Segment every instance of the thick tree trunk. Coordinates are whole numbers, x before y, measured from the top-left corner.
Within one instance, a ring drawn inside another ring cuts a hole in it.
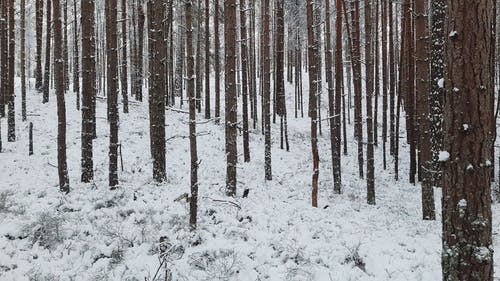
[[[21,0],[20,6],[21,20],[21,48],[20,53],[21,53],[20,57],[21,63],[21,83],[22,111],[22,121],[26,121],[27,117],[26,108],[26,17],[25,4],[25,0]]]
[[[43,18],[43,0],[36,0],[35,16],[36,26],[35,28],[36,32],[36,52],[35,59],[36,63],[35,74],[35,88],[41,92],[42,90],[43,81],[42,66],[41,59],[42,61],[42,40]],[[0,104],[1,106],[1,100]],[[1,95],[0,98],[1,99]]]
[[[317,130],[317,96],[319,88],[318,85],[319,77],[318,72],[321,71],[317,62],[321,59],[319,52],[318,40],[314,31],[314,13],[313,8],[314,4],[314,0],[312,0],[307,2],[307,18],[308,40],[308,57],[309,79],[309,89],[310,109],[311,135],[311,144],[313,164],[312,187],[312,207],[318,207],[318,189],[319,167],[319,162]]]
[[[237,157],[237,103],[236,80],[236,38],[237,34],[236,27],[236,0],[225,0],[224,5],[224,16],[225,20],[224,29],[225,61],[225,119],[226,141],[227,172],[226,179],[226,191],[229,196],[236,196],[236,179]]]
[[[105,9],[106,19],[106,54],[107,76],[106,83],[107,87],[108,111],[110,130],[109,155],[109,185],[111,189],[116,189],[118,186],[118,137],[118,95],[118,64],[117,35],[117,0],[107,0]]]
[[[127,49],[128,45],[127,36],[127,0],[121,0],[121,34],[122,44],[121,73],[120,77],[121,79],[121,89],[123,108],[124,113],[129,113],[128,96],[128,72],[127,65],[128,67],[127,56]]]
[[[375,198],[374,159],[374,155],[373,112],[372,100],[373,94],[373,65],[372,42],[372,17],[371,0],[365,0],[365,52],[366,88],[365,86],[366,94],[366,107],[367,139],[367,203],[375,206]]]
[[[262,73],[263,101],[262,108],[263,106],[263,115],[264,129],[263,127],[265,142],[265,152],[264,156],[265,160],[265,180],[272,180],[271,151],[271,122],[270,117],[271,113],[270,111],[271,77],[270,36],[270,5],[269,0],[263,0],[263,9],[262,38],[261,44],[262,54]]]
[[[8,116],[7,121],[8,125],[7,132],[7,142],[13,142],[16,140],[15,121],[15,95],[14,91],[15,85],[14,86],[15,66],[15,31],[14,26],[15,22],[14,18],[15,10],[15,0],[10,0],[8,18],[9,16],[9,42],[8,46],[9,50],[9,68],[8,70],[9,80],[8,84],[9,86],[7,94],[8,95],[7,104]]]
[[[197,221],[198,197],[198,158],[197,153],[196,130],[196,113],[195,76],[195,67],[193,46],[192,15],[192,0],[187,0],[185,3],[186,27],[187,31],[187,59],[188,57],[187,66],[188,86],[189,108],[189,134],[190,146],[191,166],[190,189],[191,187],[190,206],[190,225],[193,229],[196,228]],[[201,30],[198,27],[198,34]]]
[[[220,50],[219,21],[219,0],[214,0],[214,11],[215,9],[214,16],[214,61],[215,83],[215,113],[216,123],[220,123]]]
[[[247,11],[247,6],[245,0],[240,0],[240,23],[241,45],[241,56],[242,78],[242,93],[243,132],[243,138],[244,162],[250,162],[249,137],[249,133],[248,98],[249,89],[248,84],[249,78],[248,70],[249,66],[248,61],[248,47],[247,43],[249,39],[247,35],[247,19],[246,15]]]
[[[81,181],[86,183],[93,180],[93,147],[94,129],[95,127],[92,108],[96,93],[96,66],[95,55],[96,51],[95,28],[95,18],[94,14],[95,8],[95,4],[94,0],[81,0],[81,6],[82,54],[82,134],[81,132],[82,140],[81,144],[82,154],[81,164],[82,168]]]
[[[419,164],[422,176],[422,203],[423,219],[427,219],[431,220],[435,219],[434,194],[432,183],[432,175],[430,172],[432,160],[431,155],[430,129],[429,110],[429,47],[428,34],[429,36],[428,13],[428,0],[415,0],[415,11],[416,15],[415,22],[415,28],[416,46],[415,50],[416,72],[416,88],[417,106],[418,112],[417,121],[419,136],[418,144],[419,154]]]
[[[210,120],[211,116],[211,112],[210,79],[210,0],[205,0],[205,67],[205,118]]]
[[[149,28],[148,26],[149,40],[149,70],[150,74],[149,93],[149,108],[150,128],[151,152],[153,160],[153,178],[158,182],[163,182],[166,178],[166,161],[165,156],[166,152],[165,133],[165,99],[163,93],[165,86],[162,58],[163,42],[162,24],[163,20],[162,7],[162,1],[158,0],[150,0],[148,4]]]
[[[446,57],[447,63],[444,112],[444,152],[440,153],[444,162],[442,215],[443,221],[443,249],[442,260],[443,280],[477,280],[486,281],[493,280],[493,262],[490,177],[492,169],[491,151],[494,144],[494,135],[495,129],[493,104],[492,61],[490,56],[492,51],[492,41],[491,27],[493,20],[493,0],[479,0],[472,6],[468,0],[447,1],[447,22],[445,30],[449,31],[446,41]]]
[[[50,56],[51,46],[51,25],[52,7],[51,0],[46,0],[46,31],[45,36],[46,34],[45,55],[45,68],[43,84],[43,97],[42,102],[45,103],[49,102],[50,76],[50,66],[51,60]]]
[[[73,8],[74,20],[73,24],[74,30],[74,44],[73,49],[74,47],[73,60],[73,90],[76,94],[76,106],[77,110],[80,110],[80,74],[79,41],[79,34],[78,29],[77,10],[76,5],[77,0],[73,0]]]
[[[54,52],[55,68],[54,66],[55,83],[57,102],[58,128],[57,144],[58,156],[58,170],[60,191],[67,193],[70,191],[66,154],[66,113],[64,87],[64,66],[62,28],[60,0],[53,0],[54,23]]]
[[[443,141],[443,127],[442,129],[444,88],[445,60],[444,56],[445,48],[445,34],[444,25],[446,9],[446,0],[432,0],[431,7],[432,14],[431,18],[430,47],[430,95],[429,102],[430,106],[429,111],[430,120],[432,164],[430,168],[432,172],[434,186],[438,187],[442,187],[442,169],[439,160],[439,154],[442,149]]]

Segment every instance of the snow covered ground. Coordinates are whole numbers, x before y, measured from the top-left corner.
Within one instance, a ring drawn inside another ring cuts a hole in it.
[[[81,111],[76,111],[74,93],[67,94],[68,134],[68,158],[71,192],[66,195],[58,191],[56,139],[57,121],[55,97],[47,104],[42,104],[40,94],[28,92],[28,118],[34,125],[34,156],[28,156],[28,122],[20,122],[20,95],[16,96],[17,132],[18,142],[6,143],[6,119],[1,119],[4,150],[0,158],[0,280],[164,280],[165,268],[159,265],[165,260],[174,280],[239,280],[244,281],[267,280],[441,280],[440,254],[441,250],[440,190],[436,190],[438,220],[434,221],[421,221],[420,187],[407,184],[407,148],[402,141],[400,181],[394,181],[391,160],[386,171],[382,170],[382,148],[376,147],[376,206],[366,205],[366,182],[358,178],[355,142],[350,138],[348,156],[342,158],[343,194],[333,194],[330,147],[326,120],[320,140],[320,181],[319,208],[310,207],[310,187],[312,171],[308,118],[294,119],[293,114],[293,86],[288,86],[288,97],[290,153],[279,149],[279,124],[273,125],[273,147],[272,151],[273,181],[264,181],[264,139],[259,129],[250,132],[251,163],[243,163],[242,158],[238,167],[238,197],[229,199],[224,195],[225,177],[224,126],[210,122],[198,125],[200,201],[198,230],[191,232],[188,226],[188,204],[184,201],[173,202],[180,195],[189,191],[189,151],[187,114],[167,110],[167,183],[158,185],[153,182],[149,145],[148,103],[131,102],[131,114],[120,114],[120,139],[123,155],[123,171],[119,172],[120,188],[115,191],[108,190],[108,131],[105,100],[98,98],[97,113],[98,138],[94,142],[95,181],[91,184],[80,184],[80,145]],[[499,204],[493,204],[494,249],[499,252]],[[159,238],[166,237],[168,256],[160,259]],[[500,277],[500,256],[495,254],[496,274]],[[248,198],[241,198],[244,187],[251,189]],[[327,114],[327,99],[325,95],[323,117]],[[348,132],[352,137],[352,124]]]

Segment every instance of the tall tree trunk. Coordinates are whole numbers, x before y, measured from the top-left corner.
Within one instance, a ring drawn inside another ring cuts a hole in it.
[[[433,185],[437,187],[442,187],[442,169],[439,160],[439,154],[442,149],[443,141],[443,130],[442,126],[443,114],[444,81],[445,69],[445,32],[444,27],[446,11],[446,0],[433,0],[431,3],[431,9],[432,13],[431,17],[430,46],[430,82],[429,113],[431,126],[430,131],[431,142],[432,164],[430,168],[432,172],[433,181]]]
[[[271,125],[270,114],[271,116],[270,108],[271,74],[270,33],[270,5],[269,0],[264,0],[262,8],[264,14],[260,15],[263,17],[262,21],[262,39],[261,43],[262,57],[262,77],[261,81],[263,89],[263,101],[262,105],[263,109],[263,120],[264,124],[263,128],[265,141],[265,156],[264,154],[265,162],[265,180],[272,180],[271,151]]]
[[[419,136],[419,142],[418,146],[420,156],[419,165],[422,172],[422,201],[423,219],[427,219],[431,220],[435,219],[434,195],[432,183],[432,174],[430,173],[432,161],[431,154],[430,130],[429,109],[429,44],[428,37],[429,33],[428,16],[428,0],[415,0],[415,9],[416,17],[415,21],[416,43],[415,53],[416,67],[416,88],[417,106],[418,112],[417,121]]]
[[[73,90],[76,94],[76,106],[77,110],[80,110],[80,74],[79,41],[78,23],[77,16],[77,10],[76,6],[77,0],[73,0],[73,8],[74,20],[73,24],[74,30],[74,38],[73,69]]]
[[[318,207],[318,188],[319,166],[318,142],[317,133],[318,133],[317,126],[317,96],[319,88],[318,86],[319,78],[318,72],[321,71],[319,68],[318,60],[320,60],[319,47],[318,40],[314,31],[314,0],[312,0],[307,2],[307,12],[308,46],[308,57],[309,79],[309,90],[310,108],[311,140],[311,144],[313,164],[312,187],[312,207]]]
[[[63,9],[63,20],[64,18],[63,27],[63,49],[64,71],[64,86],[65,92],[69,90],[69,70],[68,49],[68,34],[67,29],[68,25],[67,4],[68,0],[64,0]]]
[[[385,170],[387,167],[387,156],[386,150],[388,125],[387,124],[388,92],[388,63],[387,59],[388,55],[387,40],[388,35],[387,28],[387,6],[392,4],[382,0],[381,3],[382,7],[381,20],[382,40],[381,38],[382,46],[381,50],[382,58],[382,104],[383,110],[382,117],[382,135],[383,157],[383,169]]]
[[[25,4],[25,0],[21,0],[20,6],[21,20],[21,48],[20,53],[21,53],[20,57],[21,63],[21,86],[22,106],[22,121],[27,121],[26,104],[26,17]]]
[[[51,19],[52,7],[51,0],[46,0],[46,31],[45,60],[45,68],[43,84],[43,97],[42,102],[45,103],[49,102],[50,76],[50,66],[51,58],[50,60],[51,42]]]
[[[240,23],[241,45],[241,57],[242,79],[242,92],[243,130],[243,138],[244,162],[249,162],[250,160],[249,140],[248,107],[248,94],[249,90],[248,83],[249,79],[248,70],[249,66],[248,61],[248,44],[249,39],[247,35],[247,19],[246,14],[248,9],[245,0],[240,0]]]
[[[121,88],[123,108],[124,113],[129,113],[128,96],[128,72],[127,68],[128,64],[127,59],[127,49],[128,45],[127,36],[127,0],[121,0],[121,14],[122,18],[121,23],[122,55],[121,64],[121,76],[120,74],[121,82]]]
[[[491,151],[494,144],[494,133],[495,129],[493,103],[492,63],[491,57],[492,47],[491,25],[493,21],[493,0],[479,0],[472,6],[468,0],[447,1],[447,13],[446,28],[449,32],[445,50],[447,63],[444,112],[444,151],[441,158],[444,162],[442,215],[443,219],[443,249],[442,260],[443,280],[479,280],[486,281],[493,280],[493,262],[490,177],[492,168]]]
[[[237,157],[237,102],[236,79],[236,39],[237,33],[236,26],[236,0],[225,0],[224,5],[224,15],[225,19],[224,24],[225,65],[225,119],[226,141],[227,172],[226,179],[226,191],[229,196],[236,196],[236,179]]]
[[[35,26],[36,34],[36,51],[35,58],[36,62],[35,75],[35,88],[41,92],[42,90],[43,81],[42,66],[41,59],[42,61],[42,40],[43,18],[43,0],[36,0],[35,13],[36,28]],[[1,106],[1,101],[0,104]]]
[[[219,48],[220,50],[219,27],[219,0],[214,0],[214,11],[215,9],[214,18],[214,61],[215,83],[215,113],[216,123],[220,123],[220,60],[220,53]]]
[[[95,4],[94,0],[81,0],[81,7],[82,55],[82,130],[81,134],[82,138],[81,146],[82,152],[82,157],[81,164],[82,168],[81,181],[87,183],[93,180],[93,146],[94,130],[95,126],[92,108],[96,93],[96,62],[95,55],[96,51],[95,28]]]
[[[196,99],[196,108],[199,114],[201,111],[201,93],[203,89],[202,82],[202,75],[201,70],[202,60],[201,47],[202,35],[201,37],[203,15],[201,7],[201,0],[197,0],[197,27],[196,50],[195,74],[196,80],[196,91],[195,95]]]
[[[60,0],[53,0],[54,24],[54,50],[55,68],[54,66],[55,83],[57,102],[58,128],[57,144],[58,156],[58,170],[60,191],[67,193],[70,191],[66,154],[66,113],[64,87],[64,69],[63,46],[63,38],[60,2]]]
[[[211,112],[210,79],[210,0],[205,0],[205,67],[205,118],[210,120],[211,116]]]
[[[354,84],[354,116],[355,137],[357,141],[358,169],[358,173],[361,178],[364,176],[363,171],[364,162],[363,157],[363,133],[362,110],[362,91],[361,68],[360,43],[360,34],[359,11],[359,1],[355,1],[351,3],[351,46],[352,44],[351,56]]]
[[[14,26],[15,22],[14,18],[15,10],[15,0],[10,0],[9,7],[9,14],[8,12],[9,20],[9,42],[8,46],[9,50],[9,67],[8,71],[9,75],[9,81],[8,83],[9,87],[7,95],[8,95],[7,105],[8,109],[8,117],[7,121],[8,125],[7,132],[7,138],[8,142],[13,142],[16,140],[15,123],[15,95],[14,91],[15,61],[15,31]]]
[[[365,19],[365,52],[366,88],[365,86],[366,94],[366,107],[367,139],[367,203],[375,206],[375,201],[374,168],[374,150],[373,117],[373,108],[372,104],[373,90],[373,66],[372,43],[372,15],[371,0],[365,0],[365,9],[364,13]]]
[[[165,156],[166,152],[165,133],[165,99],[163,94],[165,87],[162,58],[163,42],[163,35],[162,28],[163,16],[162,1],[158,0],[151,0],[148,2],[149,36],[149,70],[150,74],[149,95],[149,107],[150,129],[151,149],[153,161],[153,178],[158,182],[163,182],[166,178],[166,163]]]
[[[108,105],[109,105],[108,110],[110,130],[109,155],[109,185],[112,190],[118,188],[118,145],[118,99],[118,64],[117,35],[117,0],[107,0],[105,9],[106,19],[106,51],[107,79],[106,78]]]
[[[341,105],[343,96],[343,74],[342,41],[342,17],[343,9],[342,0],[336,0],[336,35],[335,66],[335,88],[334,111],[334,116],[333,120],[334,126],[334,133],[335,151],[332,151],[333,155],[334,190],[337,193],[341,193],[342,189],[341,172],[341,106],[345,109],[345,106]],[[344,111],[344,123],[345,121],[345,110]]]
[[[190,206],[190,225],[193,229],[196,228],[197,221],[198,197],[198,158],[197,153],[196,130],[196,111],[195,78],[193,42],[192,19],[192,0],[187,0],[185,3],[186,25],[187,31],[187,59],[188,57],[187,66],[188,87],[189,107],[189,135],[190,145],[191,167],[191,182],[190,189],[191,187]],[[198,26],[198,34],[201,30]]]
[[[339,151],[340,141],[337,137],[336,132],[336,124],[335,99],[333,71],[333,49],[331,41],[330,2],[329,0],[325,0],[325,39],[326,43],[325,46],[326,50],[325,57],[326,78],[328,85],[328,98],[329,116],[330,134],[330,138],[332,161],[332,168],[334,183],[334,190],[337,194],[341,192],[340,168],[338,160],[339,158]]]

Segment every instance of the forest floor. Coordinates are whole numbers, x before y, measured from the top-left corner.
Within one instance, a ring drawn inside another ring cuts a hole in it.
[[[189,193],[190,167],[187,114],[168,110],[166,123],[168,181],[162,185],[153,183],[149,144],[148,103],[130,102],[130,114],[120,114],[120,138],[123,156],[123,171],[119,172],[120,188],[115,191],[108,190],[108,125],[106,119],[106,99],[97,99],[97,138],[94,142],[95,181],[89,185],[80,182],[80,144],[81,112],[75,109],[75,94],[67,93],[67,148],[71,193],[61,194],[58,187],[56,138],[57,134],[57,120],[55,95],[47,105],[41,103],[41,96],[31,90],[28,94],[28,120],[34,124],[34,155],[28,157],[28,122],[20,122],[20,95],[16,96],[17,142],[6,143],[6,118],[1,120],[4,151],[0,155],[0,280],[164,280],[165,262],[174,280],[316,280],[320,281],[377,280],[441,280],[441,240],[440,189],[435,192],[437,221],[422,221],[420,185],[409,185],[407,178],[407,148],[401,131],[400,181],[394,181],[392,157],[388,156],[388,170],[383,170],[381,140],[375,152],[376,170],[376,206],[366,205],[366,181],[357,176],[356,143],[349,137],[348,154],[342,158],[343,193],[339,195],[333,193],[330,144],[327,120],[323,122],[319,146],[320,155],[319,208],[311,208],[311,187],[312,165],[309,118],[293,118],[293,86],[287,85],[288,99],[290,152],[279,149],[279,122],[272,127],[273,142],[272,155],[273,181],[264,181],[264,139],[259,128],[250,132],[251,163],[244,163],[241,154],[238,169],[238,192],[235,198],[225,197],[225,173],[224,126],[211,121],[198,124],[199,182],[199,200],[198,229],[190,232],[188,224],[188,205],[184,200],[173,202],[184,193]],[[494,251],[500,254],[500,204],[493,203]],[[167,254],[160,258],[159,240],[163,235],[168,241]],[[500,277],[500,255],[495,255],[495,273]],[[323,116],[327,115],[327,96],[323,96]],[[238,152],[242,152],[242,137],[238,135]],[[245,188],[250,189],[248,198],[241,198]],[[352,137],[352,123],[348,128],[348,134]],[[304,108],[308,108],[306,90]],[[205,121],[200,113],[198,121]]]

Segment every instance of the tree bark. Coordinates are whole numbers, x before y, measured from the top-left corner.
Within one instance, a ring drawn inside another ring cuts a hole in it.
[[[58,156],[58,171],[60,192],[68,193],[70,190],[66,154],[66,111],[65,104],[64,81],[64,68],[63,45],[63,38],[61,15],[60,0],[55,0],[51,3],[53,4],[54,20],[54,55],[55,65],[54,69],[55,83],[57,102],[58,128],[57,144]]]
[[[491,27],[493,20],[493,0],[480,0],[471,5],[468,0],[447,1],[447,11],[446,30],[450,32],[447,37],[445,50],[447,63],[444,112],[444,150],[449,156],[444,163],[442,215],[443,221],[443,249],[442,260],[443,280],[479,280],[484,281],[493,280],[493,262],[490,177],[492,169],[491,151],[494,144],[494,133],[495,129],[493,104],[492,61],[490,56],[492,51],[492,38]]]
[[[81,0],[81,7],[82,55],[82,133],[81,131],[82,140],[81,144],[82,156],[81,164],[82,168],[81,181],[87,183],[93,180],[93,147],[94,129],[95,127],[92,108],[96,93],[96,66],[95,55],[96,51],[95,28],[95,4],[94,0]]]

